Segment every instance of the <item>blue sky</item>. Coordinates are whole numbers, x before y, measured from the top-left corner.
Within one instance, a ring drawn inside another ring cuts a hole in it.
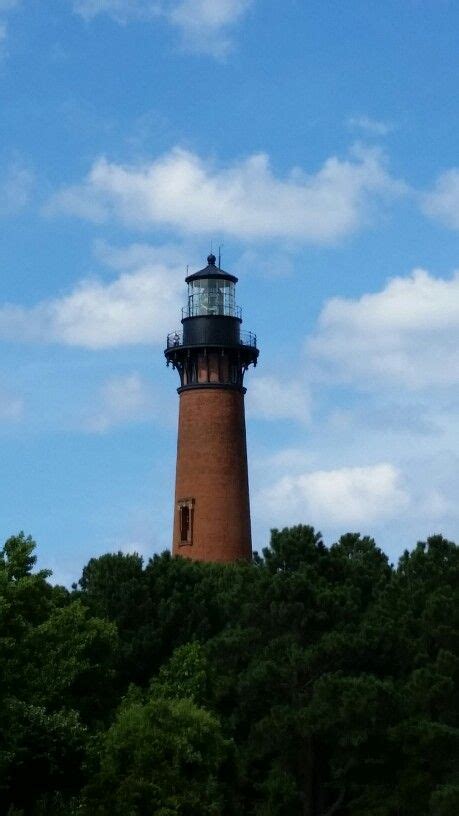
[[[458,536],[459,230],[459,117],[458,4],[452,0],[360,1],[284,0],[0,0],[0,358],[0,513],[3,537],[23,528],[38,540],[41,565],[53,568],[57,581],[72,582],[90,557],[110,550],[139,551],[146,557],[170,544],[178,398],[175,373],[166,369],[163,356],[164,336],[178,325],[186,265],[200,269],[211,244],[223,244],[223,267],[239,276],[238,299],[244,310],[244,327],[259,333],[260,365],[247,377],[247,406],[254,547],[267,544],[270,527],[301,522],[320,528],[329,544],[348,529],[372,535],[391,558],[433,532]]]

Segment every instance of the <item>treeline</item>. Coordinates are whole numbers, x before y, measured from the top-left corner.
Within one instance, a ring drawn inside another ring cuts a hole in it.
[[[73,591],[49,583],[50,572],[35,570],[35,542],[21,534],[8,540],[0,554],[0,814],[23,816],[281,816],[453,816],[459,812],[458,739],[458,625],[459,558],[457,545],[437,535],[418,545],[393,567],[372,539],[349,533],[328,549],[311,526],[272,531],[270,546],[253,563],[224,566],[194,563],[162,554],[144,565],[138,555],[113,554],[90,560]]]

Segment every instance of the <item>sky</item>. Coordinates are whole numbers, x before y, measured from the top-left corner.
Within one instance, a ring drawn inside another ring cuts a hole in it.
[[[185,273],[203,267],[210,248],[221,246],[223,268],[239,277],[237,291],[246,329],[258,333],[260,364],[247,375],[246,407],[254,549],[266,547],[271,527],[312,523],[329,545],[348,530],[372,536],[394,562],[403,551],[437,531],[456,541],[459,533],[459,59],[459,5],[457,0],[72,0],[0,0],[0,514],[3,539],[22,529],[38,540],[39,566],[52,568],[56,580],[70,585],[90,558],[109,551],[139,552],[145,558],[170,547],[178,407],[178,375],[166,367],[163,352],[166,334],[180,326],[180,308],[186,296]]]

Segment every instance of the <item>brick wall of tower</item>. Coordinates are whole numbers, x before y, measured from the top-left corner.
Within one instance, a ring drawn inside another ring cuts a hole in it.
[[[174,521],[173,554],[204,561],[227,562],[251,558],[251,535],[244,404],[244,395],[236,389],[214,388],[198,388],[181,391],[180,398]],[[190,508],[190,543],[182,543],[181,508],[185,505]]]

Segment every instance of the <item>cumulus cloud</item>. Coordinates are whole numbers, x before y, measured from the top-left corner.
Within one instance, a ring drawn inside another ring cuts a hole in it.
[[[182,0],[171,4],[167,17],[180,30],[185,44],[193,50],[208,52],[216,56],[223,56],[231,48],[231,41],[226,33],[229,28],[242,18],[249,8],[253,0]]]
[[[448,279],[435,277],[420,268],[406,278],[398,277],[390,280],[382,291],[364,295],[358,299],[333,298],[326,303],[319,318],[318,329],[307,345],[309,353],[317,362],[322,371],[326,370],[333,379],[354,383],[361,387],[371,389],[385,385],[418,389],[434,386],[451,386],[459,384],[459,272]]]
[[[422,207],[425,214],[441,222],[451,229],[459,230],[459,168],[452,168],[440,175],[433,190],[422,197]]]
[[[150,266],[158,266],[171,269],[175,272],[180,268],[185,272],[185,260],[187,255],[181,246],[177,244],[168,244],[132,243],[126,246],[115,246],[102,240],[97,240],[94,245],[94,253],[101,262],[113,269],[121,271],[134,270]]]
[[[18,160],[14,160],[0,172],[0,216],[6,217],[10,215],[14,215],[21,211],[27,204],[29,200],[33,184],[33,174],[25,165]]]
[[[224,233],[244,239],[272,238],[314,242],[326,244],[350,235],[373,221],[377,203],[404,192],[404,186],[389,175],[380,149],[355,148],[349,159],[329,158],[315,174],[307,174],[296,167],[285,177],[275,175],[266,154],[256,154],[223,168],[201,158],[192,152],[177,148],[152,162],[138,166],[121,165],[102,158],[96,161],[82,184],[65,188],[57,192],[47,204],[47,214],[69,214],[99,222],[115,217],[128,226],[136,228],[167,226],[189,233]]]
[[[387,135],[394,130],[394,126],[390,123],[384,121],[373,119],[364,115],[363,116],[349,117],[347,121],[347,125],[349,129],[360,132],[369,137],[382,137]]]
[[[232,45],[227,31],[242,18],[252,4],[252,0],[73,0],[73,6],[76,12],[88,20],[100,14],[107,14],[120,23],[126,23],[132,19],[154,20],[163,19],[179,30],[183,44],[190,50],[209,53],[215,56],[223,56]]]
[[[8,340],[50,343],[55,342],[70,346],[79,346],[91,349],[99,349],[139,343],[164,343],[166,334],[175,326],[182,287],[183,271],[160,264],[146,264],[132,271],[123,272],[114,280],[106,282],[96,278],[82,281],[68,294],[41,302],[29,308],[8,304],[0,306],[0,338]]]
[[[458,429],[457,400],[459,377],[459,272],[447,278],[439,278],[423,270],[415,270],[411,275],[391,279],[380,291],[355,298],[335,298],[325,303],[315,331],[307,344],[307,365],[314,396],[320,403],[321,411],[315,411],[307,426],[307,442],[267,455],[262,449],[253,464],[255,537],[265,538],[266,518],[274,525],[312,522],[330,536],[341,530],[366,528],[383,537],[390,529],[391,547],[401,547],[430,530],[440,530],[454,539],[457,529],[457,451]],[[336,384],[346,383],[345,404]],[[325,383],[332,386],[331,392],[320,387]],[[365,399],[357,393],[366,389]],[[394,520],[404,521],[396,528]]]
[[[96,433],[103,433],[115,427],[129,423],[146,420],[153,414],[155,403],[149,385],[143,381],[139,373],[135,372],[127,375],[109,378],[103,385],[100,392],[96,411],[89,416],[85,423],[85,427],[88,431]]]
[[[399,471],[391,463],[380,463],[363,467],[347,467],[331,470],[319,470],[292,475],[285,475],[276,482],[262,491],[256,499],[256,506],[270,512],[270,517],[280,524],[309,519],[318,526],[326,524],[344,524],[357,525],[395,516],[409,504],[409,497],[403,485]]]
[[[305,424],[309,423],[311,416],[311,403],[309,393],[301,383],[279,380],[274,377],[258,376],[251,381],[247,397],[248,416],[266,420],[293,420]]]

